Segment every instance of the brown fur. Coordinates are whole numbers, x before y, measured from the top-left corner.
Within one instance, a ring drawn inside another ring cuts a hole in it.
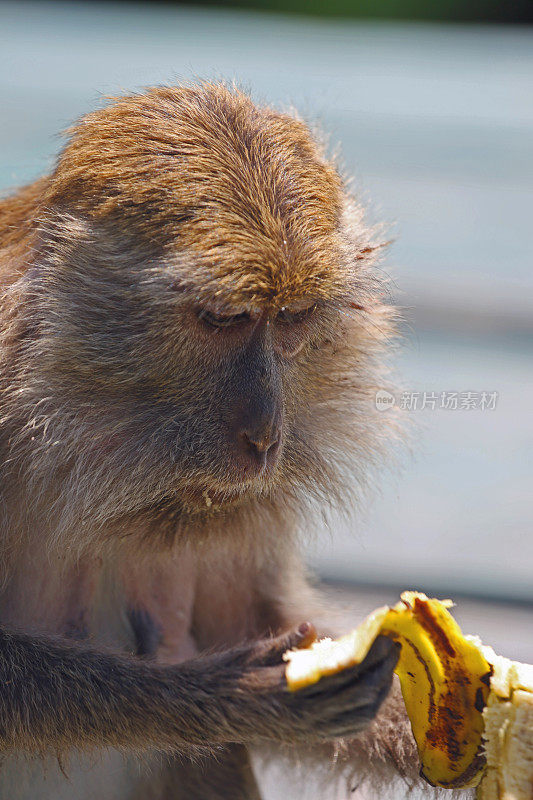
[[[338,173],[300,119],[255,105],[244,93],[218,85],[158,88],[117,100],[76,124],[52,174],[0,202],[0,400],[0,528],[4,579],[0,614],[3,624],[42,636],[2,633],[0,676],[12,687],[1,701],[7,726],[0,738],[5,750],[44,753],[113,746],[125,752],[219,750],[221,767],[172,765],[142,790],[142,797],[166,797],[170,784],[190,797],[257,797],[242,744],[258,741],[305,742],[356,733],[375,713],[389,684],[395,653],[383,642],[367,666],[293,697],[284,690],[280,657],[288,641],[252,644],[317,614],[319,604],[305,581],[296,546],[299,532],[324,506],[351,507],[353,487],[361,489],[394,433],[374,411],[373,395],[384,379],[383,359],[393,332],[392,312],[383,302],[384,287],[374,267],[380,244]],[[412,770],[413,744],[393,721],[383,741],[378,728],[353,746],[360,760]],[[240,424],[280,418],[279,452],[264,469],[255,469],[234,438]],[[209,329],[197,309],[220,315],[244,314],[241,328]],[[316,309],[297,324],[284,322],[285,307],[296,313],[311,306]],[[137,660],[105,652],[105,646],[137,652]]]

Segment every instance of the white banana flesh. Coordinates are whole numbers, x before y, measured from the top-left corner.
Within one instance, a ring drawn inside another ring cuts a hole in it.
[[[491,648],[481,646],[482,652],[493,667],[489,699],[483,712],[484,726],[484,747],[487,763],[487,769],[476,795],[477,800],[533,800],[533,666],[511,661],[495,654]]]

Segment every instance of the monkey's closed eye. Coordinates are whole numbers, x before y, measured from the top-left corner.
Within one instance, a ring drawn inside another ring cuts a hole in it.
[[[234,315],[220,315],[205,309],[200,309],[197,313],[198,318],[207,325],[217,328],[223,328],[230,327],[249,319],[249,314],[245,312]]]
[[[314,313],[317,308],[317,304],[316,303],[302,310],[292,311],[286,308],[282,308],[277,317],[278,320],[284,323],[291,324],[297,324],[306,320]]]

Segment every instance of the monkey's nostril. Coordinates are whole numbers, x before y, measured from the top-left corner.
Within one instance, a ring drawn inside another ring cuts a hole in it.
[[[241,434],[241,440],[246,451],[264,468],[270,459],[274,456],[278,449],[280,441],[279,435],[276,431],[274,435],[268,434],[261,437],[252,435],[244,430]]]

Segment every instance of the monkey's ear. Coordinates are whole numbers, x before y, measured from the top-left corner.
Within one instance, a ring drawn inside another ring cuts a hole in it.
[[[355,256],[355,259],[359,261],[363,261],[367,259],[379,250],[390,245],[393,242],[390,240],[382,243],[377,243],[373,245],[368,245],[358,251]]]

